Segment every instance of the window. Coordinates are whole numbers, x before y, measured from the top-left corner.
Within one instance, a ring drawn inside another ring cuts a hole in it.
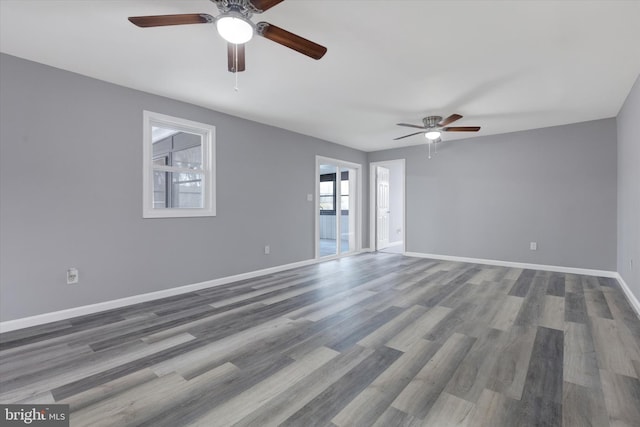
[[[336,183],[335,174],[322,174],[320,178],[319,200],[322,213],[330,213],[335,215],[335,193]]]
[[[341,206],[340,208],[343,214],[348,214],[349,208],[349,187],[350,187],[348,179],[348,172],[342,172],[341,189]]]
[[[143,187],[143,218],[210,216],[215,216],[215,127],[204,124],[151,112],[144,110]]]
[[[322,215],[336,215],[336,195],[337,173],[326,173],[320,175],[320,186],[319,191],[320,213]],[[340,210],[342,215],[348,215],[349,211],[349,174],[346,170],[341,173],[340,191],[341,190]]]

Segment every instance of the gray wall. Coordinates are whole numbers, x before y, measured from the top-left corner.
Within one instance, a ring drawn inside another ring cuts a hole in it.
[[[406,157],[406,251],[604,270],[616,270],[616,120],[608,119],[527,131],[446,142],[431,160],[427,159],[426,145],[369,153],[369,161],[380,161]],[[538,242],[538,251],[529,251],[529,241]]]
[[[0,55],[0,301],[1,320],[8,320],[135,295],[314,258],[314,204],[305,198],[308,193],[315,194],[315,155],[320,155],[364,164],[363,189],[369,188],[365,153],[335,144],[70,73],[6,55]],[[143,109],[215,125],[217,140],[217,218],[142,219],[142,113]],[[66,285],[65,273],[68,267],[79,268],[80,285]],[[368,242],[368,216],[363,214],[362,241]],[[265,244],[271,245],[271,255],[262,254]],[[368,195],[365,191],[362,206],[368,206]]]
[[[617,269],[636,297],[640,300],[640,76],[636,81],[617,118],[618,144],[618,259]]]

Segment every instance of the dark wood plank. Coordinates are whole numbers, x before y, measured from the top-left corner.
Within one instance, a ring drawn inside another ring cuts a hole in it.
[[[551,275],[547,288],[547,295],[557,296],[564,297],[565,295],[565,274],[556,273]]]
[[[544,327],[539,327],[537,332],[532,351],[522,400],[526,400],[532,397],[538,397],[558,403],[562,404],[562,389],[564,356],[564,332]]]
[[[567,292],[565,295],[565,322],[573,322],[585,324],[587,323],[588,314],[584,297],[584,293],[579,293]]]
[[[523,303],[519,313],[515,320],[515,325],[520,326],[533,325],[537,325],[542,317],[545,303],[545,295],[547,290],[546,281],[543,277],[535,277],[530,281],[531,285],[527,293],[524,297]]]
[[[527,294],[532,283],[533,277],[535,276],[536,270],[524,269],[514,284],[508,295],[523,297]]]

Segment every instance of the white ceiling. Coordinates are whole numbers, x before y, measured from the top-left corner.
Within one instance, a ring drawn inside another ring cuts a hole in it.
[[[460,114],[465,116],[454,125],[482,125],[480,133],[444,134],[444,141],[475,135],[488,135],[616,116],[640,71],[640,1],[588,1],[556,0],[516,1],[287,0],[252,20],[267,21],[328,47],[328,53],[318,62],[258,36],[246,46],[246,71],[239,74],[239,92],[234,91],[234,75],[227,71],[226,43],[218,36],[214,25],[207,24],[141,29],[126,21],[128,16],[187,13],[219,14],[214,4],[206,0],[0,0],[0,51],[117,84],[146,91],[368,151],[423,143],[421,135],[397,141],[391,140],[412,130],[395,126],[398,121],[420,124],[422,116]]]

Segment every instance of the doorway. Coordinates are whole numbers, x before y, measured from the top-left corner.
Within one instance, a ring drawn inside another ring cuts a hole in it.
[[[373,250],[387,252],[402,253],[406,252],[405,211],[405,159],[392,160],[370,163],[370,181],[371,185],[370,198],[370,244]]]
[[[360,226],[361,198],[361,165],[353,163],[317,156],[316,161],[316,198],[317,202],[316,229],[316,258],[336,257],[361,250]]]

